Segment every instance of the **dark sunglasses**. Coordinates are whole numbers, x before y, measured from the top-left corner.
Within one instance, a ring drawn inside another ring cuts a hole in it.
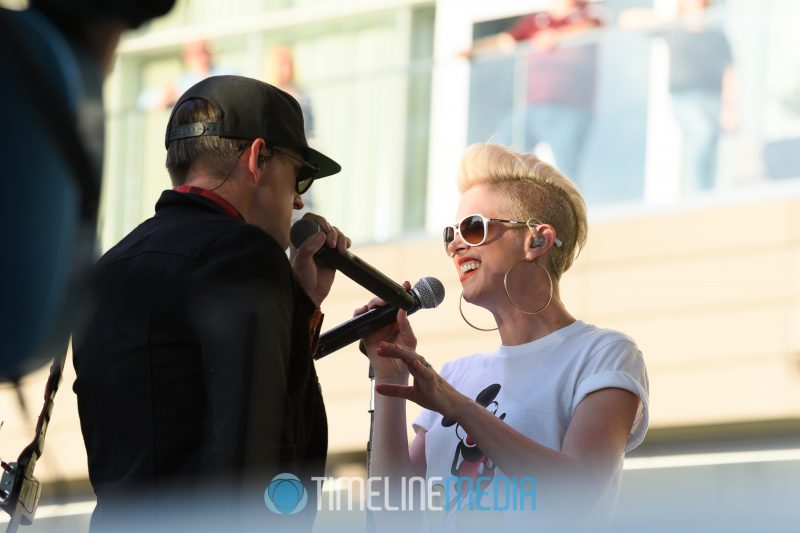
[[[460,235],[462,241],[470,246],[477,246],[481,245],[486,241],[488,234],[488,227],[490,222],[501,222],[527,226],[533,228],[540,224],[532,218],[525,222],[507,219],[491,218],[485,217],[480,214],[473,214],[465,217],[455,224],[444,228],[443,233],[443,237],[445,248],[454,240],[456,235]],[[554,242],[557,247],[562,246],[562,241],[556,238]]]
[[[299,164],[296,175],[296,192],[302,195],[309,189],[313,182],[317,178],[319,171],[318,166],[298,158],[281,149],[269,146],[268,149],[281,154],[293,160]]]

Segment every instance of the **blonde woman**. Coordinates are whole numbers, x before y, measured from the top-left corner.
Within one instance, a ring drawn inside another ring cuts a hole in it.
[[[459,182],[461,197],[454,225],[444,228],[444,246],[462,285],[463,318],[468,304],[481,306],[493,315],[501,343],[493,352],[473,354],[448,363],[437,372],[415,351],[416,340],[404,313],[399,312],[397,323],[371,336],[365,344],[376,376],[376,411],[370,476],[387,476],[398,483],[402,476],[425,476],[442,482],[434,486],[442,512],[427,512],[428,527],[460,530],[529,526],[536,522],[584,524],[594,529],[609,522],[618,495],[624,454],[643,440],[648,425],[648,381],[642,354],[630,337],[582,322],[569,313],[559,295],[559,282],[587,240],[586,203],[572,183],[554,168],[532,156],[489,143],[469,146],[463,157]],[[410,400],[426,408],[413,423],[416,435],[409,447],[406,430],[405,401]],[[535,510],[518,496],[531,490],[526,480],[535,479]],[[512,506],[503,507],[509,498],[517,498]]]

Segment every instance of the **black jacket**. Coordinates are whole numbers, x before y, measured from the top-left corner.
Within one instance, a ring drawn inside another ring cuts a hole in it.
[[[310,350],[309,322],[315,307],[299,285],[283,249],[261,229],[226,215],[220,206],[201,196],[165,190],[156,206],[156,216],[144,222],[99,260],[94,285],[94,309],[85,327],[75,337],[76,391],[82,430],[87,450],[90,478],[98,499],[98,511],[135,491],[147,492],[160,489],[202,486],[209,483],[240,487],[253,482],[263,490],[277,472],[292,472],[303,478],[322,475],[327,447],[326,416]]]

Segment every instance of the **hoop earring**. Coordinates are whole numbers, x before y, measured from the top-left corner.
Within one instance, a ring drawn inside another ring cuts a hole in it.
[[[465,323],[474,329],[485,332],[495,331],[499,328],[497,327],[491,329],[481,328],[476,326],[469,321],[464,314],[462,307],[462,303],[464,299],[463,295],[463,291],[462,291],[459,302],[459,311],[463,320],[465,321]]]
[[[522,258],[511,264],[506,271],[503,282],[506,295],[509,301],[514,308],[523,313],[529,315],[535,315],[540,313],[548,307],[552,301],[554,287],[552,277],[546,268],[541,266],[535,261]],[[513,301],[510,295],[507,282],[510,271],[521,261],[523,261],[535,264],[537,267],[542,268],[547,275],[550,287],[549,290],[549,298],[545,305],[536,311],[528,311],[521,308]]]

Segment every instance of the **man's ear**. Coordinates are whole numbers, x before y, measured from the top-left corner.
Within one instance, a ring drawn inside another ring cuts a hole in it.
[[[260,138],[258,138],[252,142],[246,153],[247,168],[249,173],[253,178],[256,183],[260,183],[265,163],[267,158],[266,155],[267,149],[265,141]]]

